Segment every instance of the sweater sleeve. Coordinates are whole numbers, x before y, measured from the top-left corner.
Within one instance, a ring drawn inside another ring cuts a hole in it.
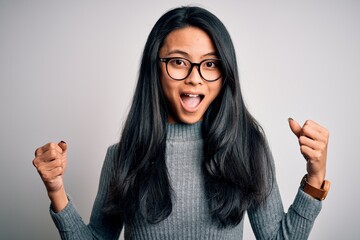
[[[298,191],[294,201],[285,214],[277,183],[274,176],[273,187],[270,194],[262,205],[256,208],[251,208],[247,211],[252,228],[257,239],[289,239],[294,240],[299,239],[303,240],[308,238],[314,222],[321,209],[322,205],[321,201],[313,198],[300,189]],[[272,157],[271,158],[272,163],[274,165]]]
[[[85,224],[77,211],[73,201],[69,195],[69,202],[63,210],[57,213],[54,212],[50,205],[50,214],[59,232],[62,239],[72,239],[76,240],[95,239],[118,239],[123,225],[121,222],[116,223],[112,222],[103,212],[108,192],[108,186],[110,182],[111,164],[114,160],[118,145],[114,145],[108,148],[104,163],[102,168],[98,191],[93,207],[89,225]]]

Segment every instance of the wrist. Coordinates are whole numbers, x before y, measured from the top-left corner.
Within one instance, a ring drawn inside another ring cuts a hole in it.
[[[51,192],[48,192],[48,196],[51,202],[52,207],[55,213],[59,212],[65,208],[68,203],[68,199],[64,188],[63,185],[59,190]]]
[[[319,200],[321,201],[325,199],[329,190],[330,186],[330,182],[327,180],[323,180],[323,181],[320,187],[318,187],[311,185],[308,181],[308,175],[306,174],[303,178],[300,185],[301,189],[306,193],[314,198]]]
[[[312,176],[308,174],[307,173],[306,178],[307,183],[314,187],[319,189],[321,188],[323,184],[325,179],[324,177],[320,177]]]

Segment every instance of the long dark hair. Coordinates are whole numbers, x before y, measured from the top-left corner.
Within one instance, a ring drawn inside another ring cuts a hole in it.
[[[168,217],[172,210],[171,196],[172,192],[165,160],[166,136],[166,127],[168,112],[168,107],[160,85],[160,72],[158,58],[158,53],[167,35],[174,30],[189,26],[198,27],[207,33],[212,40],[219,56],[222,60],[222,72],[223,84],[220,94],[209,107],[205,114],[202,126],[205,159],[203,163],[203,174],[208,205],[213,218],[221,226],[235,226],[241,221],[244,211],[251,206],[257,207],[265,198],[269,191],[267,182],[272,181],[272,168],[270,164],[266,141],[262,129],[246,109],[241,93],[239,81],[235,51],[229,34],[225,27],[219,19],[207,10],[197,7],[182,7],[171,10],[163,15],[155,24],[147,40],[142,57],[138,81],[130,110],[124,126],[118,149],[117,158],[112,167],[113,173],[109,194],[107,212],[127,223],[132,221],[136,213],[140,213],[149,223],[156,223]]]

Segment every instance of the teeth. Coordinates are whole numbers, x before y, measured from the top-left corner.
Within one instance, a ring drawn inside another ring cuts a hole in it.
[[[189,97],[198,97],[200,95],[194,94],[183,94]]]

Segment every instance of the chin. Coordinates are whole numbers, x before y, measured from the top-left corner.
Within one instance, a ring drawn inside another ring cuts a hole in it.
[[[172,124],[175,123],[194,124],[198,122],[203,120],[203,116],[202,111],[192,113],[188,113],[179,111],[176,112],[179,114],[175,114],[171,113],[168,115],[168,123]]]

